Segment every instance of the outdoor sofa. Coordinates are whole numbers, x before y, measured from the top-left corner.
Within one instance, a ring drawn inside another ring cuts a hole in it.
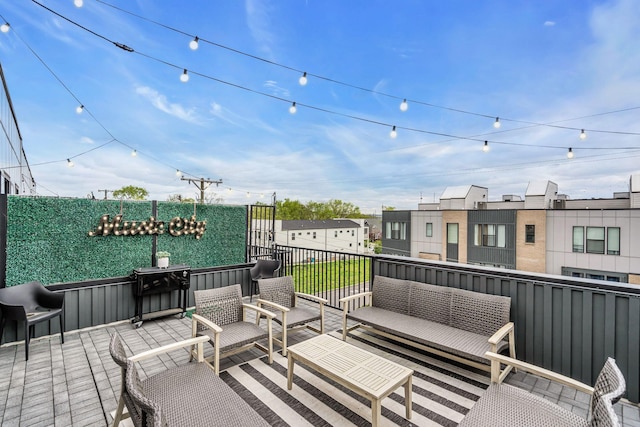
[[[460,289],[380,276],[375,276],[371,291],[352,295],[339,300],[343,304],[342,339],[346,340],[348,332],[360,327],[406,344],[490,372],[490,360],[484,355],[488,351],[498,353],[508,348],[510,356],[515,359],[514,325],[510,320],[510,297],[484,294]],[[367,298],[371,301],[368,305],[350,309],[357,302]],[[507,375],[512,367],[507,367],[501,374],[501,379]],[[347,328],[348,320],[358,323]]]

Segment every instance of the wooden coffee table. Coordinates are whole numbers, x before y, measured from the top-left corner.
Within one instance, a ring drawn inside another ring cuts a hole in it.
[[[292,389],[294,366],[296,361],[309,367],[371,401],[372,417],[372,426],[379,426],[381,415],[381,401],[399,387],[404,385],[405,395],[406,418],[411,420],[412,406],[412,380],[413,370],[366,351],[339,339],[325,334],[317,336],[288,348],[288,365],[287,384],[288,390]]]

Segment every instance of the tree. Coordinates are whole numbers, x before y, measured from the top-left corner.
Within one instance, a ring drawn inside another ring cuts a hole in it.
[[[148,191],[143,188],[130,185],[129,186],[125,186],[117,190],[113,191],[113,197],[118,198],[132,200],[145,200],[148,195]]]
[[[361,218],[365,217],[360,211],[358,207],[349,202],[333,199],[326,202],[318,202],[310,201],[304,204],[296,200],[285,199],[284,201],[276,201],[276,219],[287,220],[321,220],[337,218]]]
[[[190,203],[191,204],[195,203],[195,199],[193,198],[185,198],[181,196],[183,195],[177,194],[171,194],[167,199],[168,202],[186,203]]]

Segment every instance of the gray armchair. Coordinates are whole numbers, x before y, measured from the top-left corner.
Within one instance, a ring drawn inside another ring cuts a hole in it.
[[[253,305],[243,304],[241,286],[237,284],[231,286],[199,291],[194,291],[195,303],[195,312],[192,316],[192,337],[207,336],[214,349],[214,355],[205,359],[207,363],[213,362],[212,368],[218,375],[220,358],[244,351],[254,346],[267,353],[269,364],[272,364],[272,327],[271,320],[275,314]],[[247,310],[255,310],[257,318],[262,315],[268,318],[267,331],[246,319]],[[262,345],[259,340],[267,339],[267,346]]]
[[[46,321],[57,316],[60,316],[60,330],[62,343],[64,343],[64,317],[63,313],[64,305],[64,294],[54,292],[49,290],[39,282],[36,281],[0,289],[0,310],[1,314],[0,327],[0,341],[4,332],[4,327],[7,320],[14,320],[17,322],[23,322],[25,335],[25,360],[28,360],[30,340],[34,334],[34,330],[35,324]]]
[[[156,348],[127,357],[122,341],[117,334],[113,334],[109,347],[112,358],[121,368],[121,394],[113,423],[115,427],[124,419],[130,417],[135,427],[196,426],[212,425],[233,426],[249,425],[254,426],[269,426],[267,422],[204,363],[189,363],[170,367],[144,379],[140,378],[136,363],[174,351],[184,351],[185,347],[196,346],[197,362],[203,362],[203,344],[209,339],[205,337],[193,338]],[[124,405],[128,408],[128,413],[123,415]]]
[[[541,427],[552,426],[556,427],[573,426],[614,427],[620,425],[613,406],[625,392],[625,379],[612,358],[608,358],[593,387],[545,369],[499,354],[487,352],[486,356],[492,360],[492,384],[475,404],[458,426],[463,427],[537,426]],[[541,397],[519,388],[506,384],[500,384],[498,371],[501,363],[555,381],[591,395],[588,419],[583,418]]]
[[[273,320],[282,326],[282,334],[281,339],[274,338],[275,341],[282,346],[282,356],[287,356],[287,337],[288,331],[293,331],[302,328],[307,328],[315,332],[322,334],[324,333],[324,306],[327,302],[326,299],[312,295],[295,291],[293,279],[290,275],[276,278],[258,280],[259,290],[259,298],[257,301],[257,307],[264,307],[268,310],[272,311],[277,314]],[[309,299],[318,303],[318,310],[297,305],[298,297],[302,297]],[[315,327],[311,323],[319,320],[319,327]],[[259,315],[256,320],[256,324],[259,324],[261,318]]]

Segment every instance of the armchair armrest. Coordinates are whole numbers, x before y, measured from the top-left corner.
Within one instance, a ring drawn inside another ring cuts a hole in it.
[[[64,293],[59,292],[55,292],[47,289],[43,286],[37,287],[36,295],[36,299],[39,305],[46,308],[62,308],[64,301]]]
[[[295,292],[295,296],[298,297],[302,297],[323,304],[327,304],[328,300],[324,298],[318,297],[318,296],[306,293],[299,292]]]
[[[372,291],[366,291],[368,292],[364,292],[356,294],[341,298],[339,302],[344,304],[351,301],[352,300],[365,297],[371,297],[372,295]]]
[[[154,356],[162,354],[179,349],[185,347],[189,346],[198,345],[198,348],[200,355],[203,351],[202,347],[204,343],[209,341],[209,337],[205,336],[200,337],[192,338],[170,344],[157,348],[145,351],[132,356],[127,359],[135,362],[147,359]]]
[[[278,310],[282,312],[286,312],[290,311],[290,309],[274,302],[262,299],[258,299],[257,302],[259,308],[262,305],[266,305]]]
[[[259,313],[265,316],[269,320],[273,319],[276,315],[267,310],[261,308],[254,305],[248,304],[242,304],[243,308],[243,310],[246,309],[250,309],[256,311],[256,313]]]
[[[223,329],[219,326],[211,321],[205,318],[200,315],[193,313],[192,316],[192,323],[194,331],[197,323],[201,323],[205,326],[211,329],[216,333],[221,333]]]
[[[508,322],[491,336],[488,341],[492,346],[495,349],[498,344],[511,332],[514,330],[514,322]]]
[[[586,393],[593,394],[593,387],[573,379],[557,373],[526,362],[492,352],[486,352],[485,356],[492,361],[492,364],[496,363],[500,363],[520,369],[535,375],[541,376],[548,379],[571,387],[575,389]]]

